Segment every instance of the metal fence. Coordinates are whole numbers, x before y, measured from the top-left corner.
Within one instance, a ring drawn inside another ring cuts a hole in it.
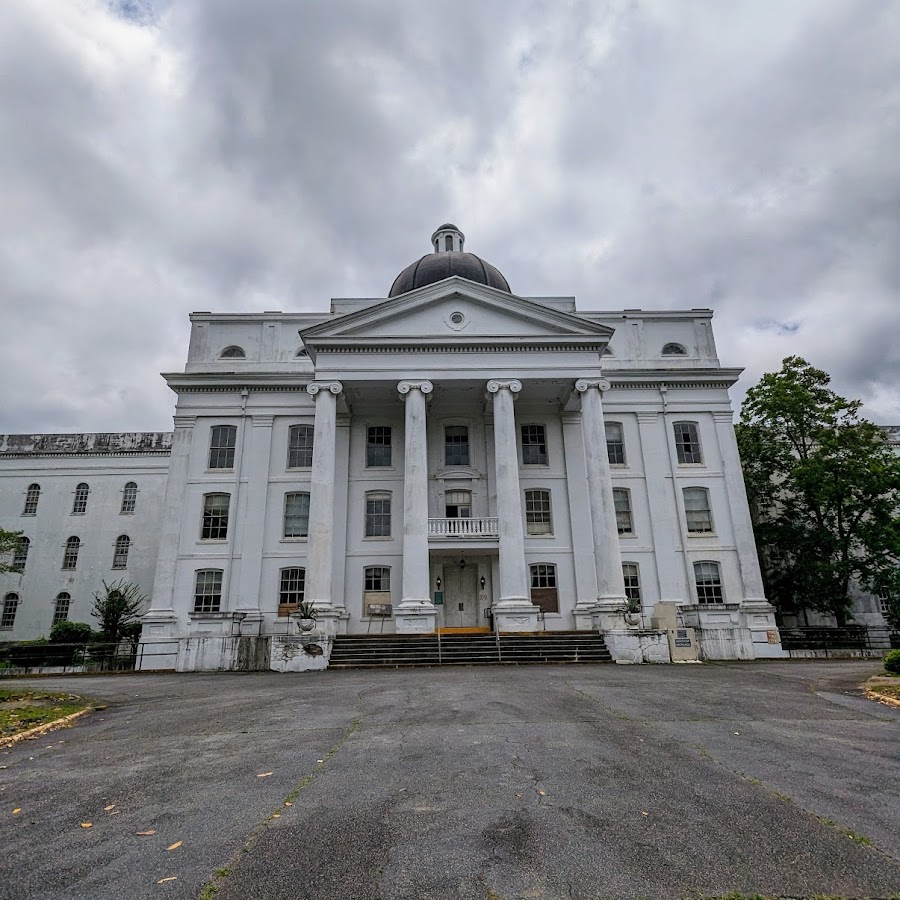
[[[846,626],[842,627],[810,627],[790,628],[780,627],[781,642],[784,650],[873,650],[884,649],[887,636],[886,629],[870,629],[864,626]]]
[[[36,641],[0,645],[0,677],[27,674],[83,672],[126,671],[135,669],[136,651],[131,642],[111,643],[59,643]]]

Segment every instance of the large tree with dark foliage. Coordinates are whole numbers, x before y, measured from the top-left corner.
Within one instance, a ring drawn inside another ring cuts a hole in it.
[[[778,373],[768,373],[747,393],[737,431],[747,489],[767,595],[782,613],[810,609],[833,614],[841,625],[847,621],[851,582],[888,598],[895,627],[900,625],[900,568],[900,462],[881,429],[860,417],[861,402],[840,397],[830,387],[830,376],[798,357],[787,357]]]

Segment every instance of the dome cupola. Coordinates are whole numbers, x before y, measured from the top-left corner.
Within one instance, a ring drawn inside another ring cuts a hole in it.
[[[427,254],[405,268],[394,281],[388,296],[392,298],[455,275],[511,294],[510,288],[504,276],[494,266],[472,253],[464,252],[465,235],[454,225],[447,222],[435,230],[431,238],[433,253]]]

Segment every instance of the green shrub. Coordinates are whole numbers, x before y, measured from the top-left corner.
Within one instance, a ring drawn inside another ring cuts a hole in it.
[[[884,658],[884,669],[891,674],[900,675],[900,649],[896,649],[888,652]]]
[[[90,641],[94,634],[93,630],[90,625],[86,623],[67,621],[62,621],[52,627],[50,633],[50,642],[55,643],[83,644]]]

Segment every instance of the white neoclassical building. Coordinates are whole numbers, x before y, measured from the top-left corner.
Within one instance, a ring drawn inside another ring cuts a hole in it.
[[[501,272],[463,248],[464,234],[448,223],[432,235],[433,250],[400,272],[386,298],[333,299],[328,313],[194,314],[186,369],[164,375],[177,400],[165,492],[159,503],[152,600],[144,621],[141,664],[147,668],[226,668],[237,666],[307,667],[297,662],[294,612],[302,601],[316,606],[317,667],[325,664],[335,634],[420,634],[457,629],[517,632],[601,630],[614,659],[668,659],[666,629],[683,626],[706,658],[750,658],[782,655],[772,608],[764,597],[735,439],[728,390],[741,371],[719,365],[709,311],[578,311],[573,297],[525,297],[513,293]],[[18,501],[31,475],[21,473]]]

